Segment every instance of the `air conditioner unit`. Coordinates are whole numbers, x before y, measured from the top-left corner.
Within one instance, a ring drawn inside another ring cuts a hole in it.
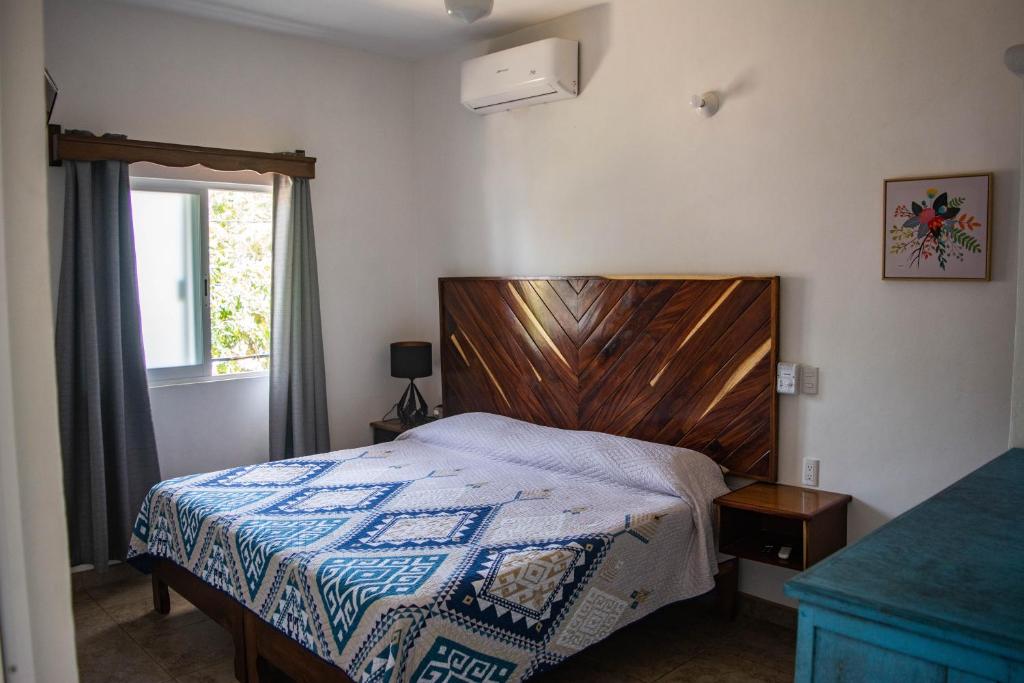
[[[461,100],[463,105],[474,112],[485,114],[575,97],[578,90],[578,42],[559,38],[549,38],[463,62],[461,74]]]

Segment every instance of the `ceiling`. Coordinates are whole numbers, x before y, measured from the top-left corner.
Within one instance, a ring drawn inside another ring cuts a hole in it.
[[[493,13],[469,26],[446,15],[443,0],[282,0],[120,0],[128,3],[264,29],[322,39],[373,52],[414,59],[446,52],[466,43],[497,36],[579,10],[594,4],[599,0],[495,0]]]

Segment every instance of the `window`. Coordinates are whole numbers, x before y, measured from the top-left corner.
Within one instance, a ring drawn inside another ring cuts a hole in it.
[[[269,370],[272,245],[272,196],[268,186],[141,178],[132,178],[132,204],[143,337],[150,380],[220,376]]]

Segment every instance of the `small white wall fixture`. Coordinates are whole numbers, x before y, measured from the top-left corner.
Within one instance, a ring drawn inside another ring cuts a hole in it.
[[[715,91],[709,91],[699,95],[695,93],[691,98],[690,102],[695,111],[705,117],[711,117],[719,110],[720,104],[720,96]]]

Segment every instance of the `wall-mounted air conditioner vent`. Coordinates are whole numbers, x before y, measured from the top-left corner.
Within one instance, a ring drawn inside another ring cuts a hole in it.
[[[461,101],[470,110],[483,114],[576,97],[578,90],[578,42],[559,38],[550,38],[467,61],[462,64]]]

